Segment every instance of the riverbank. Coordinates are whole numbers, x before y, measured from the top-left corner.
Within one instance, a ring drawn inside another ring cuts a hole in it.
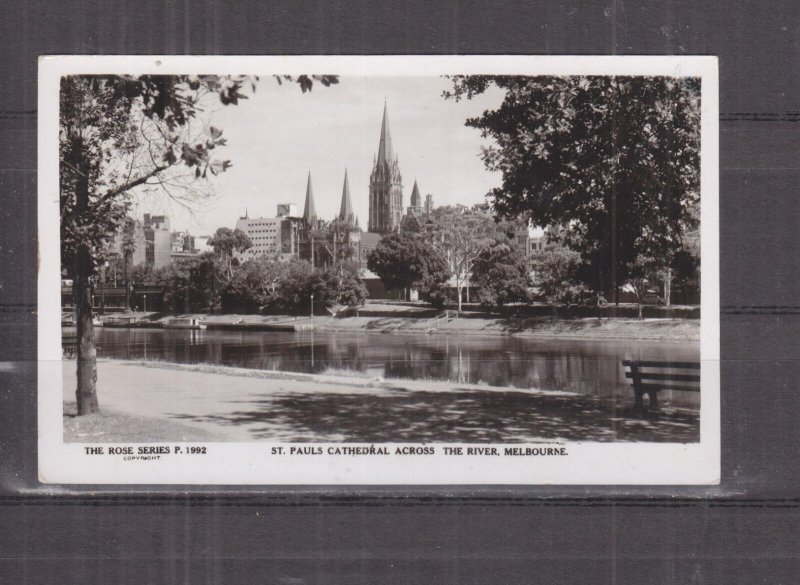
[[[471,316],[433,322],[429,319],[403,317],[391,318],[351,317],[344,319],[329,319],[315,323],[314,329],[324,331],[346,331],[374,333],[450,335],[509,336],[528,338],[557,339],[608,340],[632,339],[656,341],[697,341],[701,338],[699,321],[654,319],[645,320],[631,319],[583,319],[553,320],[545,318],[521,318],[515,319],[475,317]]]
[[[180,315],[184,318],[197,318],[210,330],[217,329],[251,331],[306,329],[331,332],[364,332],[368,333],[452,335],[512,336],[551,339],[626,339],[661,341],[698,341],[700,337],[700,321],[696,319],[648,319],[622,318],[608,319],[586,318],[555,319],[548,317],[506,317],[477,312],[464,312],[457,318],[436,318],[430,308],[411,305],[371,303],[356,315],[344,317],[318,316],[313,317],[246,315],[210,315],[194,314]],[[160,327],[175,317],[138,314],[141,321]]]
[[[629,405],[596,397],[537,389],[503,388],[453,382],[371,378],[346,372],[316,375],[200,365],[102,360],[98,361],[98,392],[102,413],[88,417],[69,416],[74,413],[75,362],[65,361],[63,371],[65,410],[65,442],[239,441],[322,442],[493,442],[525,443],[549,441],[624,441],[691,442],[699,439],[699,414],[688,409],[670,408],[641,418],[631,411]]]

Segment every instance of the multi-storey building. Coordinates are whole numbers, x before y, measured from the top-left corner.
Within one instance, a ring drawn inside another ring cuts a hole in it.
[[[110,254],[124,258],[127,252],[130,266],[143,265],[156,269],[169,265],[173,242],[173,237],[170,230],[168,217],[162,215],[154,216],[147,213],[143,215],[143,221],[128,219],[120,228],[111,244]]]
[[[170,255],[172,251],[172,235],[170,231],[169,217],[163,215],[153,216],[145,212],[143,223],[143,232],[145,240],[144,250],[145,254],[144,262],[147,266],[157,269],[170,265]]]
[[[289,215],[293,207],[296,213],[296,206],[289,204],[278,204],[278,216],[270,218],[250,218],[246,215],[237,221],[236,228],[247,234],[253,246],[244,252],[236,254],[243,260],[264,256],[280,260],[286,260],[299,255],[299,237],[298,233],[300,218]]]
[[[193,253],[195,250],[194,237],[186,231],[173,231],[172,235],[171,252],[176,253],[180,252],[187,253]]]

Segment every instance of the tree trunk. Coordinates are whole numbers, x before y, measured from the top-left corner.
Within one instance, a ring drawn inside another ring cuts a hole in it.
[[[637,304],[638,312],[638,318],[639,320],[643,320],[643,315],[642,302],[640,298]]]
[[[462,308],[462,299],[463,285],[459,284],[457,286],[458,308],[459,313],[461,312]]]
[[[77,332],[77,380],[76,399],[78,416],[98,412],[99,408],[96,391],[97,372],[96,367],[96,351],[92,319],[91,278],[93,267],[91,252],[87,244],[80,244],[76,253],[73,290],[77,316],[76,324]],[[76,194],[76,204],[75,211],[80,222],[88,212],[89,202],[89,166],[82,155],[82,149],[78,148],[74,167],[78,170],[75,186]]]
[[[81,273],[77,274],[74,284],[74,292],[77,311],[77,383],[76,398],[78,415],[84,415],[99,412],[99,407],[96,390],[97,371],[96,366],[96,350],[92,320],[93,316],[91,298],[91,286],[88,272],[81,269]],[[85,250],[80,250],[78,264],[90,263],[89,253]]]
[[[664,300],[665,306],[671,306],[671,286],[672,276],[671,269],[668,268],[665,273],[664,286]]]

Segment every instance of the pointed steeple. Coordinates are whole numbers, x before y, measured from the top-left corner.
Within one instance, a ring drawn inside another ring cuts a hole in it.
[[[412,208],[419,208],[422,206],[421,197],[418,187],[416,179],[415,180],[411,196],[410,204]]]
[[[398,227],[402,216],[403,208],[403,191],[402,178],[399,167],[398,158],[393,148],[388,117],[388,108],[385,102],[384,107],[380,138],[376,159],[370,175],[369,208],[369,214],[368,231],[381,234],[389,233]]]
[[[379,144],[378,155],[377,154],[378,161],[385,161],[390,165],[397,160],[393,150],[388,117],[388,109],[386,103],[385,103]]]
[[[354,213],[350,193],[347,169],[346,168],[345,173],[340,210],[339,219],[351,226],[354,224]]]
[[[304,221],[307,225],[311,225],[316,222],[317,217],[316,212],[310,170],[308,176],[305,206],[303,217]]]

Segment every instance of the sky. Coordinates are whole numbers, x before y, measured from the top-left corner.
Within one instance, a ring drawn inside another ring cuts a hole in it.
[[[135,212],[138,217],[144,212],[169,214],[172,230],[186,230],[195,235],[210,235],[219,227],[234,227],[237,219],[247,211],[249,217],[274,217],[278,203],[296,203],[302,214],[308,173],[311,172],[317,212],[322,219],[332,219],[339,212],[345,168],[348,172],[353,206],[363,229],[367,228],[369,176],[378,147],[384,102],[388,108],[391,135],[403,179],[403,206],[408,207],[415,178],[423,198],[431,192],[435,205],[483,203],[486,192],[502,183],[500,174],[487,171],[480,157],[481,147],[491,143],[480,136],[480,131],[464,125],[465,120],[501,103],[504,94],[495,89],[472,100],[443,100],[442,93],[452,82],[439,77],[341,77],[337,85],[326,87],[316,83],[312,91],[302,94],[297,84],[279,84],[271,78],[260,79],[256,92],[235,106],[216,106],[207,113],[211,124],[222,129],[228,142],[218,156],[232,161],[233,167],[213,179],[214,198],[188,211],[158,195],[141,196]]]

